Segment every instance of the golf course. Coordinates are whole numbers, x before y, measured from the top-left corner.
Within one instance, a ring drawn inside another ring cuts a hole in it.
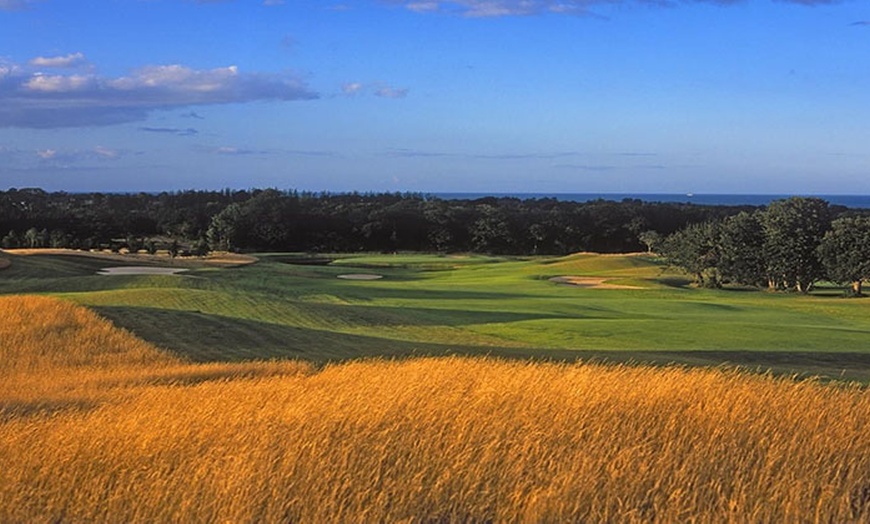
[[[733,288],[702,290],[655,257],[641,254],[519,258],[469,255],[352,255],[268,254],[191,258],[36,250],[3,253],[0,290],[0,522],[537,522],[814,521],[865,522],[870,516],[870,353],[866,347],[869,303],[823,286],[806,295]]]
[[[338,255],[260,254],[250,259],[207,261],[55,251],[51,254],[6,255],[11,265],[0,274],[0,294],[47,294],[83,305],[137,336],[180,357],[196,362],[297,359],[319,364],[368,357],[430,356],[447,355],[494,356],[562,361],[584,360],[713,366],[725,364],[781,374],[864,381],[870,380],[870,301],[843,298],[842,288],[820,286],[809,295],[731,288],[712,290],[692,288],[690,279],[653,256],[577,254],[564,257],[494,257],[478,255]],[[160,274],[159,267],[186,269],[178,274]],[[142,265],[155,269],[136,272]]]

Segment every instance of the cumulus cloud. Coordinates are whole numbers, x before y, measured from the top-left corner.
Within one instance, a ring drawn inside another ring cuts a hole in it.
[[[292,76],[241,72],[236,66],[204,70],[198,70],[176,64],[142,67],[126,76],[111,78],[89,72],[85,74],[48,74],[14,64],[0,64],[0,127],[48,128],[110,125],[144,120],[152,111],[195,106],[263,101],[285,101],[313,99],[318,97],[304,82]],[[64,57],[35,59],[30,62],[71,63],[79,59],[75,54]]]
[[[532,15],[549,13],[582,15],[590,14],[590,8],[621,3],[630,4],[669,6],[684,3],[703,3],[725,5],[731,5],[745,2],[750,0],[392,0],[391,3],[398,4],[411,11],[423,13],[432,13],[437,12],[458,14],[469,17],[492,17]],[[775,0],[781,2],[808,6],[819,5],[827,5],[836,3],[840,0]]]
[[[69,54],[64,56],[46,57],[37,57],[29,61],[30,65],[38,67],[59,68],[72,68],[87,64],[87,60],[83,54],[79,52],[80,53]]]

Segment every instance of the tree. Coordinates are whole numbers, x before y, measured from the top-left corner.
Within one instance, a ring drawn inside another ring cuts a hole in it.
[[[204,257],[210,252],[209,242],[204,238],[200,238],[194,245],[191,252],[193,256]]]
[[[231,251],[239,247],[241,234],[243,229],[241,205],[237,204],[231,204],[212,218],[210,225],[207,231],[207,238],[210,245],[211,249],[218,251]]]
[[[767,282],[765,260],[763,254],[763,250],[765,238],[760,215],[756,213],[742,212],[723,220],[720,230],[719,247],[720,257],[718,266],[723,278],[740,284],[752,286],[764,286]]]
[[[42,244],[42,236],[39,231],[35,227],[31,227],[25,232],[24,237],[24,247],[29,248],[35,248],[44,247]]]
[[[647,230],[639,233],[638,238],[647,248],[647,253],[652,254],[658,252],[660,249],[664,238],[658,231],[652,230]]]
[[[870,217],[845,217],[833,221],[830,229],[823,238],[818,250],[819,255],[829,278],[835,282],[843,284],[850,283],[850,293],[856,296],[862,295],[862,284],[864,280],[870,279]]]
[[[694,276],[696,284],[702,287],[717,288],[721,286],[721,281],[717,267],[719,262],[718,237],[719,224],[715,222],[706,222],[698,224],[692,224],[681,230],[667,237],[662,246],[662,250],[669,264],[680,268]]]
[[[6,249],[10,249],[20,247],[20,241],[18,236],[13,229],[0,240],[0,248]]]
[[[509,253],[513,239],[508,224],[508,218],[502,208],[489,204],[482,204],[476,207],[480,217],[473,223],[470,229],[475,250],[479,252],[490,253]]]
[[[125,241],[127,248],[129,253],[134,254],[138,253],[142,249],[144,248],[144,241],[140,238],[132,234],[127,234]]]
[[[829,229],[831,217],[827,201],[817,198],[792,197],[788,199],[773,201],[761,215],[764,237],[763,253],[765,261],[769,287],[773,289],[794,289],[805,294],[811,289],[815,282],[824,276],[824,269],[819,259],[817,251],[825,232]]]

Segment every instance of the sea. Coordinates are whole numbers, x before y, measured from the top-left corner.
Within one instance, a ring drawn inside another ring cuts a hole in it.
[[[434,193],[431,195],[444,199],[466,199],[470,200],[488,197],[503,197],[523,199],[536,199],[551,198],[562,201],[581,202],[587,202],[597,200],[621,201],[627,199],[634,199],[654,203],[684,203],[715,206],[719,205],[730,206],[765,206],[773,201],[796,196],[817,197],[825,200],[832,205],[844,206],[850,208],[870,208],[870,195],[793,195],[753,194],[691,194],[641,193]]]

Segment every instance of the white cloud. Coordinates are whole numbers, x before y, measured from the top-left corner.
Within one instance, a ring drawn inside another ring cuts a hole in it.
[[[57,155],[57,151],[52,149],[47,149],[43,150],[36,150],[36,155],[45,160],[48,160],[53,158]]]
[[[344,83],[342,87],[342,92],[346,95],[354,95],[360,93],[364,87],[362,83],[356,82]]]
[[[319,97],[304,82],[292,76],[268,74],[243,73],[235,66],[205,70],[197,70],[177,64],[146,66],[120,78],[108,78],[93,73],[83,74],[46,74],[13,64],[0,64],[0,127],[49,128],[109,125],[144,120],[151,111],[196,106],[271,100],[276,101],[306,100]]]
[[[85,56],[79,52],[80,53],[69,54],[64,56],[48,57],[37,57],[29,61],[30,65],[39,67],[60,68],[69,68],[81,66],[87,63]]]
[[[36,150],[34,155],[40,159],[36,161],[43,165],[66,167],[83,164],[93,164],[94,162],[111,161],[116,160],[124,156],[126,152],[116,149],[99,145],[92,148],[86,149],[74,149],[62,150],[51,148]]]
[[[92,77],[80,75],[62,76],[64,75],[44,75],[39,73],[34,75],[21,85],[24,90],[29,91],[45,93],[67,93],[86,90],[90,87],[93,87],[95,79]]]

